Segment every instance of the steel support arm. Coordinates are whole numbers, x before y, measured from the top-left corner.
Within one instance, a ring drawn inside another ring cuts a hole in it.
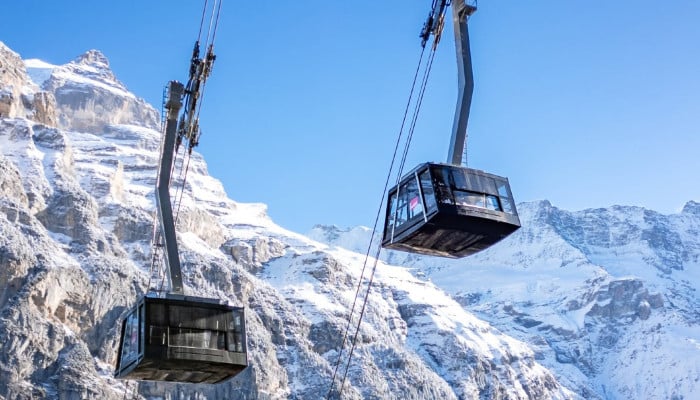
[[[156,187],[156,205],[160,227],[165,249],[165,260],[170,281],[171,293],[184,294],[181,274],[181,270],[171,201],[170,198],[169,187],[176,145],[178,117],[182,102],[184,87],[180,82],[170,81],[168,88],[168,98],[166,104],[167,116],[165,134],[163,139],[161,156]]]
[[[468,17],[477,9],[473,6],[466,4],[464,0],[453,0],[452,5],[455,40],[458,69],[458,96],[447,162],[456,165],[461,165],[463,154],[466,148],[467,128],[474,85],[472,66],[471,60],[468,27]]]

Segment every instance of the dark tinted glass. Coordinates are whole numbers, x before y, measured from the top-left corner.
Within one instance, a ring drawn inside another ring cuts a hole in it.
[[[391,194],[389,206],[389,213],[385,231],[385,237],[390,238],[392,233],[405,227],[408,223],[424,217],[424,212],[423,203],[421,198],[416,177],[413,177],[400,185],[398,191]]]
[[[140,307],[136,309],[126,318],[125,323],[124,336],[122,346],[122,350],[121,365],[124,365],[137,358],[140,352],[139,329],[139,312],[141,309]]]
[[[476,192],[492,194],[496,194],[496,185],[493,178],[477,174],[464,169],[452,169],[452,174],[453,176],[455,189]]]
[[[428,170],[425,170],[419,175],[420,179],[420,183],[424,199],[425,199],[426,212],[431,213],[437,209],[437,205],[436,201],[432,182],[430,174]]]
[[[502,211],[502,210],[499,203],[498,197],[497,197],[493,195],[486,195],[486,208],[492,210],[498,211]]]
[[[454,194],[457,205],[468,206],[473,206],[482,208],[486,208],[485,201],[485,194],[471,191],[454,190]]]
[[[455,200],[452,194],[451,185],[452,176],[447,168],[435,165],[431,166],[431,173],[433,180],[434,188],[436,199],[439,203],[451,205],[455,204]]]

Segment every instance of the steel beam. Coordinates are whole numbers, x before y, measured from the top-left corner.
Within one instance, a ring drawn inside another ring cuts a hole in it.
[[[181,107],[184,87],[179,81],[170,81],[168,88],[168,99],[166,103],[167,116],[165,132],[162,145],[161,156],[156,187],[156,205],[159,223],[165,249],[164,255],[169,277],[171,293],[184,295],[176,234],[169,189],[176,145],[177,135],[178,115]]]
[[[474,85],[473,73],[471,60],[468,27],[468,17],[477,9],[473,6],[466,4],[464,0],[452,0],[452,9],[458,70],[458,96],[447,162],[454,165],[461,165],[466,146],[467,136],[467,126],[472,98]]]

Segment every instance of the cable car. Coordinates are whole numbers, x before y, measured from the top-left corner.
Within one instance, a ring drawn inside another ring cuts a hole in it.
[[[403,177],[399,184],[390,191],[386,215],[382,247],[427,255],[455,258],[467,256],[489,247],[521,227],[507,178],[468,168],[448,164],[426,163],[417,167]]]
[[[457,51],[459,91],[447,164],[423,163],[401,178],[396,186],[388,191],[382,247],[426,255],[459,258],[470,255],[494,245],[521,227],[508,179],[503,177],[461,165],[466,142],[466,133],[474,81],[471,61],[467,20],[476,10],[476,5],[467,4],[464,0],[452,0],[452,9]],[[431,34],[435,36],[433,47],[434,51],[442,32],[445,8],[450,3],[446,0],[434,3],[434,7],[421,33],[423,47]]]
[[[217,383],[234,377],[248,366],[244,308],[233,307],[218,300],[184,295],[184,291],[170,191],[171,175],[179,144],[189,141],[189,149],[195,146],[199,137],[197,99],[201,92],[193,88],[202,88],[215,57],[210,46],[206,56],[202,61],[198,57],[199,52],[198,41],[195,47],[187,91],[182,83],[175,81],[169,83],[165,104],[166,120],[155,192],[158,227],[153,244],[155,250],[162,246],[164,263],[167,270],[168,292],[163,295],[150,294],[141,298],[135,307],[129,311],[122,324],[115,374],[115,378],[193,383]],[[179,118],[184,99],[186,104],[184,114]]]
[[[239,374],[247,365],[244,309],[240,307],[232,307],[214,300],[205,298],[169,295],[165,298],[146,296],[128,313],[122,324],[115,377],[126,379],[168,381],[195,383],[218,383]]]

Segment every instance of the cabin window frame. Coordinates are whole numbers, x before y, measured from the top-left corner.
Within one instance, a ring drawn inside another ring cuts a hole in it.
[[[120,368],[130,364],[133,362],[138,360],[144,349],[144,304],[142,303],[137,307],[125,318],[122,339],[122,343],[120,351]]]
[[[426,206],[425,193],[426,195],[425,187],[423,187],[420,175],[429,170],[427,168],[424,170],[417,171],[409,175],[407,179],[402,180],[390,193],[386,213],[385,230],[384,239],[393,241],[396,236],[406,230],[415,225],[420,218],[427,222],[428,209]],[[430,194],[435,201],[434,192],[431,185]],[[430,212],[437,211],[437,201]],[[398,220],[401,215],[402,221],[397,224],[396,221]]]

